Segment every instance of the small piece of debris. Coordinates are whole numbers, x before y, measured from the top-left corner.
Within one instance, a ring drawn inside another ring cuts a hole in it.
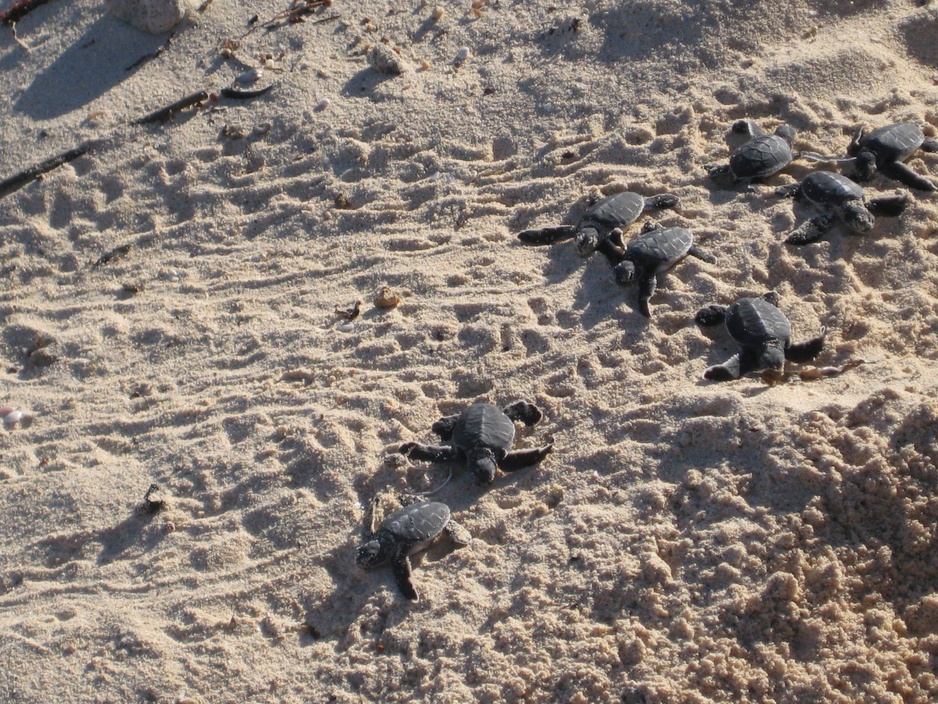
[[[371,68],[377,72],[392,75],[400,75],[409,70],[409,66],[397,52],[389,46],[383,43],[379,43],[371,47],[368,53],[368,61]]]
[[[353,307],[348,309],[343,309],[336,305],[335,310],[335,314],[343,318],[347,321],[351,321],[355,319],[359,316],[362,302],[360,300],[355,303]]]
[[[840,367],[829,366],[820,368],[816,367],[800,370],[799,377],[803,380],[814,380],[838,376],[844,372],[857,367],[865,363],[865,360],[859,359],[852,360]]]
[[[0,407],[0,416],[4,425],[9,427],[13,426],[21,420],[25,416],[24,412],[9,406]]]
[[[376,294],[373,302],[376,307],[387,309],[393,308],[400,304],[402,298],[388,286],[383,286]]]
[[[157,496],[154,499],[154,495],[161,493],[161,488],[157,483],[152,483],[145,494],[143,501],[137,508],[137,513],[144,516],[150,516],[154,515],[164,508],[166,503],[164,498]]]
[[[455,59],[455,63],[457,66],[461,64],[471,57],[471,50],[467,47],[461,47],[457,52]]]

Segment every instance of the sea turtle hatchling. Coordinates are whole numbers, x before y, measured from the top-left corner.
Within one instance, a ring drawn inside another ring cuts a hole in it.
[[[448,440],[452,444],[438,446],[409,442],[401,444],[398,451],[412,459],[437,462],[464,459],[479,485],[491,484],[498,468],[507,473],[536,464],[545,458],[552,450],[552,444],[530,449],[510,451],[515,435],[515,421],[519,421],[530,427],[536,425],[543,417],[542,412],[531,403],[520,401],[502,409],[487,403],[474,403],[460,413],[439,419],[432,426],[432,431],[443,440]]]
[[[673,208],[680,202],[680,198],[672,194],[662,194],[646,197],[634,192],[623,192],[599,200],[586,211],[575,226],[564,226],[527,230],[519,233],[518,237],[521,242],[530,245],[548,245],[575,237],[577,250],[585,256],[602,247],[614,229],[624,230],[636,220],[645,210]]]
[[[778,307],[779,298],[777,292],[769,292],[758,298],[742,298],[728,307],[714,304],[702,308],[695,314],[695,322],[702,326],[714,326],[724,321],[728,333],[739,346],[739,352],[722,364],[710,367],[704,373],[705,380],[726,381],[736,379],[750,372],[766,371],[775,377],[779,377],[786,359],[798,363],[810,361],[822,351],[827,329],[822,326],[818,336],[797,344],[791,342],[792,329],[789,320]]]
[[[632,240],[623,248],[615,245],[616,231],[609,237],[610,243],[603,251],[613,264],[616,281],[621,285],[628,285],[637,280],[639,288],[639,311],[647,317],[651,317],[649,300],[656,290],[658,274],[665,271],[688,255],[692,256],[712,264],[716,262],[716,257],[704,249],[694,245],[694,238],[691,232],[681,227],[664,227],[657,223],[646,223],[641,235]]]
[[[856,158],[856,175],[859,181],[869,181],[877,171],[912,188],[928,191],[937,191],[938,187],[934,182],[918,174],[903,162],[920,149],[927,152],[938,152],[938,140],[925,138],[923,131],[916,125],[908,123],[899,123],[878,128],[868,132],[861,129],[848,146],[848,156]]]
[[[804,158],[815,161],[844,161],[811,152],[793,152],[792,148],[797,132],[788,125],[780,125],[773,134],[768,134],[751,120],[741,119],[733,123],[731,131],[748,135],[751,139],[732,151],[727,164],[712,164],[704,167],[711,178],[732,177],[734,182],[744,182],[748,186],[751,181],[763,179],[778,172],[795,159]]]
[[[779,187],[775,191],[778,196],[805,200],[822,207],[823,211],[798,227],[789,234],[784,242],[794,245],[802,245],[814,242],[831,229],[836,219],[840,219],[850,230],[859,234],[866,234],[872,231],[876,215],[897,216],[902,213],[908,202],[908,193],[903,193],[867,199],[861,186],[843,175],[827,171],[813,171],[801,182]]]
[[[396,582],[402,594],[408,599],[416,601],[419,597],[412,581],[412,571],[410,556],[426,548],[436,538],[444,532],[458,545],[468,544],[472,539],[466,530],[451,520],[450,508],[445,504],[437,502],[422,502],[402,507],[384,518],[379,527],[375,529],[378,499],[372,505],[371,523],[364,542],[357,550],[356,561],[361,568],[378,567],[390,561]]]

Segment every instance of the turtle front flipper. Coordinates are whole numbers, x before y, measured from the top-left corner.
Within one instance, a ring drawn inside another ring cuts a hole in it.
[[[412,581],[412,569],[406,546],[400,546],[397,550],[393,557],[392,564],[392,570],[398,587],[403,596],[408,599],[414,601],[419,601],[419,596],[415,587]]]
[[[768,133],[751,119],[744,118],[736,120],[732,125],[731,129],[734,133],[747,135],[751,138],[766,136]]]
[[[472,541],[471,533],[465,528],[459,524],[451,520],[450,520],[444,530],[444,531],[453,543],[460,546],[467,545]]]
[[[451,446],[439,446],[425,445],[414,442],[402,443],[399,448],[398,452],[412,459],[434,462],[441,462],[455,460],[458,456],[458,451]]]
[[[729,164],[710,164],[703,167],[705,169],[709,178],[714,179],[733,176]]]
[[[524,450],[519,450],[507,453],[504,458],[498,461],[498,467],[505,472],[513,472],[523,468],[531,466],[540,462],[552,451],[553,443],[541,447]]]
[[[801,182],[777,187],[775,189],[775,196],[783,198],[790,198],[797,199],[801,197],[802,190],[801,187]]]
[[[460,413],[443,417],[432,424],[431,431],[443,440],[450,440],[452,437],[456,423],[460,417]]]
[[[704,378],[713,381],[726,381],[735,380],[748,373],[757,369],[759,365],[756,354],[749,350],[744,350],[729,359],[721,365],[716,365],[707,369],[704,374]]]
[[[914,171],[907,165],[901,162],[896,161],[884,164],[880,167],[879,171],[888,177],[896,180],[911,188],[926,191],[934,191],[938,190],[938,186],[932,181],[920,175]]]
[[[717,258],[707,250],[696,245],[692,245],[689,249],[687,253],[689,255],[711,264],[715,264],[717,262]]]
[[[638,297],[639,311],[646,317],[651,318],[651,313],[649,303],[650,299],[655,292],[657,285],[656,273],[653,270],[649,269],[644,272],[639,281],[639,288]]]
[[[694,317],[695,323],[703,327],[710,327],[715,326],[724,322],[728,311],[728,307],[723,305],[711,304],[698,310]]]
[[[518,234],[518,238],[522,243],[532,246],[537,246],[550,245],[559,242],[571,239],[576,235],[576,228],[569,226],[560,226],[537,229],[527,230]]]
[[[616,266],[625,259],[625,254],[622,248],[616,245],[610,237],[606,237],[599,240],[596,244],[594,250],[600,252],[605,256],[612,266]]]
[[[902,214],[907,206],[909,201],[909,194],[904,192],[887,196],[881,196],[868,200],[867,207],[869,211],[876,216],[896,217]]]
[[[529,427],[533,427],[543,419],[543,413],[535,405],[525,401],[519,401],[509,405],[503,409],[503,413],[510,419],[516,422],[520,422]]]
[[[813,359],[823,350],[827,330],[825,326],[821,326],[819,335],[804,342],[789,345],[784,352],[785,358],[792,362],[799,363],[807,362]]]
[[[644,210],[647,210],[651,208],[660,209],[668,209],[677,206],[680,202],[680,197],[672,194],[659,194],[645,198],[644,206]]]
[[[785,243],[798,246],[812,243],[818,240],[832,228],[835,220],[833,213],[823,213],[812,218],[791,232],[785,240]]]

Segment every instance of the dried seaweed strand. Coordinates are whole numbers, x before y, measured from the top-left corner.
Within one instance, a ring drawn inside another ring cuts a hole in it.
[[[208,99],[208,92],[201,90],[187,96],[167,106],[134,121],[133,124],[139,125],[160,122],[166,122],[175,114],[180,111],[197,105]]]
[[[50,158],[0,182],[0,199],[16,191],[35,180],[39,179],[46,173],[62,165],[75,160],[89,151],[90,145],[86,144]]]

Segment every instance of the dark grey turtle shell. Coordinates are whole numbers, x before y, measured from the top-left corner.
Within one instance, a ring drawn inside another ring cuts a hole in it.
[[[437,502],[423,502],[401,508],[393,512],[384,519],[379,528],[377,536],[379,540],[390,538],[399,543],[411,543],[417,546],[423,545],[437,536],[446,526],[450,519],[450,510],[447,505]]]
[[[627,257],[630,261],[652,268],[667,268],[686,255],[693,244],[693,236],[691,232],[681,227],[672,227],[663,229],[652,230],[632,240],[626,248]]]
[[[875,153],[878,165],[905,160],[921,147],[925,139],[923,131],[916,125],[909,123],[899,123],[878,128],[864,135],[859,141],[859,150],[867,149]]]
[[[778,340],[786,347],[792,334],[790,322],[780,309],[761,298],[742,298],[730,306],[727,312],[725,323],[727,329],[732,338],[741,346],[757,348],[774,339]]]
[[[500,409],[493,405],[485,403],[475,403],[462,412],[455,424],[452,437],[453,446],[463,451],[484,447],[495,451],[497,456],[503,456],[510,448],[515,436],[515,426],[512,420]]]
[[[586,211],[580,221],[578,228],[594,227],[599,230],[608,231],[617,228],[625,228],[637,219],[644,210],[645,200],[643,196],[633,192],[623,192],[603,199],[597,202]]]
[[[841,205],[849,201],[863,199],[864,193],[862,187],[850,179],[840,174],[827,171],[815,171],[808,175],[801,183],[801,192],[809,201],[822,205]]]
[[[792,161],[793,155],[790,143],[784,138],[776,134],[759,136],[740,146],[731,153],[729,161],[730,169],[737,179],[746,179],[766,177],[779,171]]]

